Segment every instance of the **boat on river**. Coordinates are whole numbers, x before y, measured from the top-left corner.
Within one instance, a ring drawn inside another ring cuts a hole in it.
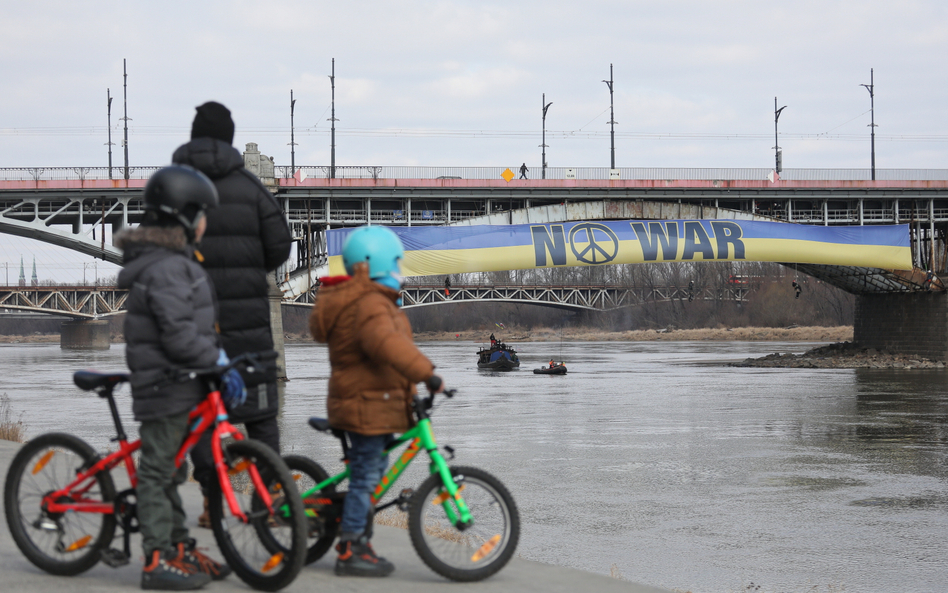
[[[478,352],[478,360],[477,365],[479,369],[495,370],[500,371],[507,371],[520,367],[520,362],[516,350],[512,347],[500,342],[495,342],[488,348],[481,348]]]
[[[533,374],[556,375],[563,375],[567,374],[567,368],[565,364],[558,364],[552,367],[547,366],[541,368],[533,369]]]

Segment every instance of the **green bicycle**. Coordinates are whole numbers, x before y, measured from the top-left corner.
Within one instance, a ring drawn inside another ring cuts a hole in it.
[[[419,452],[427,451],[430,461],[430,474],[417,489],[404,489],[393,500],[375,507],[376,513],[393,506],[407,513],[407,525],[413,547],[427,566],[440,575],[455,581],[477,581],[487,578],[502,569],[513,556],[519,539],[520,523],[516,505],[509,491],[497,478],[485,471],[471,467],[447,465],[454,456],[453,449],[444,446],[448,459],[440,452],[433,433],[430,415],[434,394],[429,397],[415,396],[412,406],[417,422],[415,426],[397,438],[385,450],[386,455],[403,445],[407,445],[391,464],[372,496],[373,506],[379,503]],[[303,456],[290,455],[283,457],[302,495],[309,526],[307,564],[316,561],[330,549],[338,533],[345,493],[336,489],[349,477],[349,468],[331,477],[317,462]],[[348,446],[343,432],[332,429],[325,418],[309,418],[309,424],[317,430],[331,433],[342,441],[343,461],[348,461]],[[450,389],[444,394],[450,398],[456,393]]]

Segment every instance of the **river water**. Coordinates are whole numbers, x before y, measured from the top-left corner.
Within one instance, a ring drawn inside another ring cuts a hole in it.
[[[802,352],[814,344],[766,342],[526,343],[518,345],[524,368],[504,374],[476,370],[476,343],[438,342],[419,344],[459,394],[454,400],[441,400],[432,418],[440,443],[455,447],[458,464],[480,466],[501,478],[515,495],[523,522],[519,554],[524,558],[606,574],[615,570],[631,581],[697,593],[719,593],[753,590],[791,592],[948,592],[948,400],[944,370],[912,371],[730,368],[725,363],[776,352]],[[120,344],[105,352],[68,352],[55,345],[0,344],[0,393],[6,393],[30,436],[53,430],[70,431],[105,449],[113,432],[105,403],[71,385],[73,369],[123,370],[125,349]],[[340,469],[338,446],[332,438],[308,429],[305,419],[323,413],[328,366],[326,348],[313,344],[287,345],[288,383],[281,422],[286,451],[312,456],[333,471]],[[541,376],[529,372],[551,358],[568,362],[567,376]],[[135,433],[126,390],[118,400],[130,433]],[[417,485],[421,462],[395,488]]]

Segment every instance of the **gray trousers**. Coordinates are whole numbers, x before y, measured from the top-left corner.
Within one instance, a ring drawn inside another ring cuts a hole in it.
[[[187,463],[176,469],[174,463],[174,458],[188,432],[188,411],[180,414],[141,422],[140,433],[142,445],[138,473],[137,497],[138,513],[146,562],[154,550],[164,551],[188,538],[188,531],[185,525],[186,516],[177,488],[187,479]]]

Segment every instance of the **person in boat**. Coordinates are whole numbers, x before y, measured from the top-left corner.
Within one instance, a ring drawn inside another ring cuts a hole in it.
[[[490,343],[492,348],[495,347],[496,343],[495,335],[492,333],[491,332],[490,339]]]
[[[549,363],[549,368],[553,368],[556,366],[554,361],[552,358]]]

